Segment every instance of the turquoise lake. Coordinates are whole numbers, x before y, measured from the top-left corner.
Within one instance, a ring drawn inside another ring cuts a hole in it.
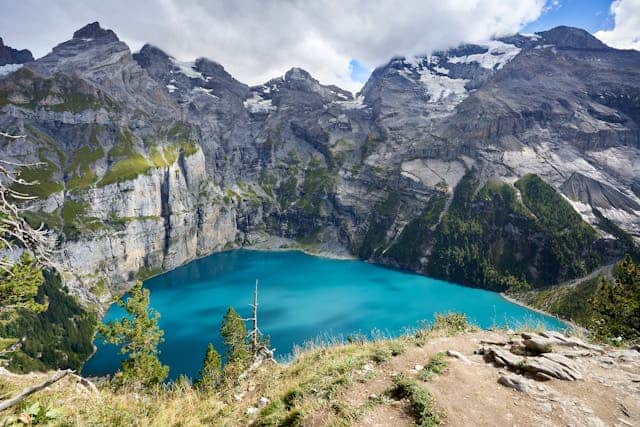
[[[244,317],[249,317],[255,279],[259,279],[259,318],[262,332],[269,336],[279,358],[286,359],[294,347],[312,341],[345,338],[353,334],[396,336],[433,320],[434,313],[463,312],[475,324],[483,328],[499,326],[515,327],[527,324],[542,324],[551,329],[564,329],[565,325],[559,321],[509,302],[496,293],[462,286],[406,272],[399,271],[354,260],[336,260],[312,256],[296,251],[262,251],[236,250],[211,255],[146,281],[144,286],[151,290],[151,306],[161,314],[160,325],[165,332],[165,341],[161,346],[160,359],[171,367],[170,378],[174,379],[182,373],[195,379],[202,362],[207,344],[212,341],[219,352],[223,352],[218,330],[227,307],[232,306]],[[84,365],[83,374],[92,376],[110,374],[118,369],[122,357],[114,346],[104,344],[97,340],[97,353]],[[124,315],[120,307],[112,306],[106,314],[106,321]]]

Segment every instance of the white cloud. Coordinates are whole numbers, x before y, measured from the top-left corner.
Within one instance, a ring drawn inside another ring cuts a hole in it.
[[[280,0],[212,0],[159,0],[155,1],[103,0],[61,0],[54,2],[46,0],[0,0],[0,26],[8,44],[33,50],[36,57],[45,54],[54,45],[69,38],[72,32],[87,23],[97,20],[106,28],[111,28],[134,49],[149,41],[182,61],[204,56],[220,62],[235,77],[249,84],[257,84],[279,75],[295,65],[306,69],[323,83],[332,83],[351,90],[358,90],[362,83],[351,80],[349,62],[355,57],[363,66],[373,68],[395,55],[418,54],[454,46],[461,42],[472,42],[512,33],[538,18],[546,4],[547,0],[368,0]]]
[[[598,31],[594,35],[608,45],[616,48],[625,49],[633,49],[640,50],[640,0],[615,0],[610,7],[610,13],[614,16],[615,22],[614,29],[607,31]]]

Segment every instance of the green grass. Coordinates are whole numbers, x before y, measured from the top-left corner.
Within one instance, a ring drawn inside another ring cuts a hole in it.
[[[446,369],[447,365],[444,352],[440,352],[435,355],[431,357],[427,364],[421,371],[418,375],[419,379],[423,381],[428,381],[436,375],[440,374]]]
[[[136,275],[136,279],[141,280],[145,280],[154,276],[161,274],[163,271],[161,267],[152,267],[142,266],[138,271]]]
[[[392,340],[360,341],[349,343],[331,343],[310,345],[304,349],[295,351],[295,358],[288,364],[276,364],[266,363],[251,373],[251,377],[238,388],[222,388],[206,391],[180,380],[148,389],[126,388],[115,390],[107,384],[98,384],[98,394],[88,393],[78,388],[76,379],[70,378],[27,398],[24,404],[7,410],[5,416],[18,415],[34,403],[61,410],[60,416],[53,425],[239,425],[272,426],[318,424],[339,426],[356,424],[377,405],[393,405],[392,397],[403,400],[400,411],[406,402],[418,425],[434,426],[445,416],[435,408],[432,397],[420,382],[410,378],[398,377],[391,383],[387,375],[392,367],[377,366],[374,370],[365,369],[379,348],[399,352],[411,346],[422,345],[423,340],[449,335],[459,329],[460,316],[449,315],[432,327],[419,330],[420,339],[415,335],[406,335]],[[55,317],[66,321],[50,327],[31,322],[25,331],[34,330],[39,343],[49,343],[44,352],[63,357],[71,351],[57,352],[57,345],[68,342],[67,337],[90,325],[74,310],[65,310]],[[0,392],[13,395],[26,386],[52,375],[43,373],[20,377],[11,376],[0,379]],[[388,391],[375,397],[369,396],[363,383],[381,380]],[[263,395],[271,401],[255,415],[248,414],[247,408],[257,406],[257,399]],[[239,401],[232,396],[244,390],[248,384],[253,389]],[[59,337],[63,334],[60,341],[47,342],[50,333]],[[90,348],[92,334],[88,332],[84,341]],[[84,346],[73,351],[86,351]]]
[[[153,166],[146,157],[136,152],[129,157],[118,161],[114,164],[111,167],[97,185],[101,187],[116,183],[134,179],[140,175],[147,173]]]
[[[183,140],[167,143],[161,146],[151,145],[149,150],[150,154],[149,158],[135,149],[133,134],[127,129],[120,129],[117,138],[117,142],[109,153],[109,159],[114,162],[106,173],[98,183],[100,187],[116,183],[134,179],[140,175],[148,173],[151,169],[167,167],[175,163],[180,154],[187,156],[195,154],[199,149],[197,143],[191,140]],[[169,131],[169,134],[175,136],[180,134],[182,127],[178,126],[177,130]]]
[[[57,192],[62,191],[65,186],[53,176],[60,170],[55,164],[47,160],[41,160],[41,163],[33,166],[23,166],[19,168],[19,178],[27,182],[27,184],[16,184],[12,185],[12,189],[21,193],[39,198],[44,199]]]
[[[62,227],[62,221],[60,217],[60,211],[56,209],[56,211],[49,213],[41,211],[25,211],[23,215],[25,219],[32,227],[37,228],[42,224],[47,228],[51,230],[60,230]]]
[[[93,170],[93,164],[104,157],[105,154],[98,138],[98,133],[102,130],[98,127],[91,128],[91,135],[87,144],[79,148],[73,155],[73,160],[66,170],[72,176],[67,184],[67,189],[72,191],[86,189],[94,185],[97,180],[97,176]]]
[[[168,143],[161,147],[153,146],[150,149],[150,158],[151,162],[156,168],[160,168],[170,166],[176,162],[180,154],[184,155],[186,157],[193,155],[199,150],[198,144],[191,140],[179,141],[181,142]]]
[[[440,417],[435,407],[433,398],[429,392],[416,381],[403,375],[398,375],[394,380],[394,387],[389,393],[394,397],[400,399],[407,399],[410,405],[411,411],[417,425],[424,427],[432,427],[440,424]]]
[[[121,128],[118,133],[117,142],[109,152],[109,158],[115,161],[103,177],[98,183],[100,187],[119,182],[131,180],[142,174],[144,174],[154,167],[153,163],[147,159],[144,155],[136,151],[134,147],[133,136],[129,130]]]
[[[195,141],[191,140],[185,140],[180,142],[178,146],[182,151],[183,154],[187,157],[188,157],[197,153],[199,149],[198,145]]]
[[[67,199],[61,211],[64,224],[63,231],[67,240],[73,240],[78,238],[81,234],[89,232],[97,232],[106,228],[105,224],[98,218],[87,216],[86,213],[88,206],[87,202],[80,200],[71,200]]]
[[[169,166],[174,163],[177,159],[177,153],[173,147],[165,146],[167,147],[159,147],[153,146],[150,150],[150,158],[151,162],[156,168],[160,168]]]
[[[34,110],[39,108],[58,112],[66,112],[77,113],[87,110],[96,110],[103,108],[110,110],[118,110],[117,104],[104,94],[99,97],[94,94],[92,88],[76,77],[63,74],[57,74],[51,77],[42,77],[25,68],[21,68],[0,86],[0,105],[13,104],[20,107]],[[52,99],[61,101],[50,106]]]
[[[72,223],[81,220],[82,216],[83,218],[88,207],[87,203],[83,201],[67,200],[64,205],[62,209],[62,217],[65,223]]]

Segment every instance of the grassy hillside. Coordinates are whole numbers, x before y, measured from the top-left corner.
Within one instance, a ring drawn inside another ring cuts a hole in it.
[[[515,183],[515,187],[503,182],[488,182],[482,186],[473,173],[469,171],[456,187],[451,205],[436,229],[433,247],[426,270],[430,275],[489,289],[499,291],[545,286],[586,275],[602,262],[602,257],[595,244],[597,237],[595,232],[552,187],[534,175],[527,175]],[[521,201],[515,190],[520,190]]]
[[[187,379],[145,391],[134,389],[114,390],[106,383],[100,386],[99,394],[78,392],[83,387],[67,386],[53,387],[30,398],[12,411],[15,416],[28,412],[35,404],[42,410],[30,419],[34,424],[75,425],[114,425],[119,426],[142,425],[166,426],[171,425],[227,425],[294,426],[318,422],[322,425],[349,425],[361,419],[364,414],[379,406],[389,405],[396,399],[408,403],[407,412],[420,425],[437,425],[443,414],[438,410],[430,393],[425,387],[425,381],[438,373],[426,363],[424,380],[395,375],[377,397],[365,395],[363,402],[349,401],[348,396],[352,389],[373,381],[382,368],[412,349],[419,350],[433,338],[453,336],[473,329],[461,315],[438,316],[433,326],[396,339],[384,339],[320,346],[299,351],[289,365],[268,363],[250,375],[246,381],[232,388],[203,391],[193,387]],[[32,377],[7,377],[0,374],[0,394],[12,395],[35,379]],[[439,367],[445,367],[438,355]]]

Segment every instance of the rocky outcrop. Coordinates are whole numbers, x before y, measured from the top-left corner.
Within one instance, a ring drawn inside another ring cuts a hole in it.
[[[22,64],[33,61],[34,59],[31,52],[26,49],[18,50],[13,48],[9,46],[4,45],[3,39],[0,36],[0,67],[10,64]]]
[[[493,362],[498,366],[504,366],[516,372],[541,380],[547,380],[554,378],[570,381],[581,380],[583,376],[577,358],[604,354],[605,350],[601,347],[586,343],[576,337],[567,337],[560,333],[553,331],[539,333],[521,333],[522,339],[512,339],[507,343],[500,343],[500,347],[492,343],[486,343],[477,353],[485,356],[486,360]],[[503,376],[500,381],[503,385],[521,391],[527,391],[526,381],[510,376]]]

